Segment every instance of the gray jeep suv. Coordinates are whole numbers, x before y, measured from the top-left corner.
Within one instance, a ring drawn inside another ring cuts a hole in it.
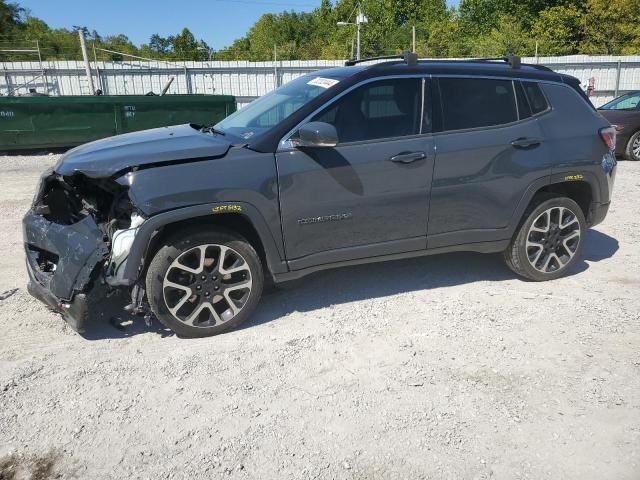
[[[62,313],[70,324],[82,332],[96,299],[116,289],[127,289],[131,296],[130,311],[155,317],[179,335],[197,337],[225,332],[248,318],[257,306],[265,280],[280,282],[328,268],[454,251],[503,252],[507,265],[517,274],[535,281],[555,279],[570,270],[583,249],[586,229],[602,221],[608,211],[615,174],[615,132],[586,99],[576,79],[535,65],[521,65],[517,56],[505,61],[421,61],[408,53],[400,59],[330,69],[300,77],[257,100],[214,126],[181,125],[112,137],[71,149],[41,178],[32,207],[23,220],[30,293]]]

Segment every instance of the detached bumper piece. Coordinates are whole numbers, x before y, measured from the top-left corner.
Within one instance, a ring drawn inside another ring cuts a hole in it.
[[[109,251],[103,239],[103,233],[90,215],[75,224],[63,225],[54,223],[30,211],[23,219],[23,230],[29,279],[28,291],[31,295],[62,314],[71,327],[80,332],[84,330],[88,317],[88,294],[92,273],[97,265],[105,259]]]
[[[64,303],[51,294],[50,292],[33,278],[29,268],[30,279],[27,286],[28,292],[35,298],[39,300],[62,315],[65,321],[76,331],[80,333],[85,331],[88,320],[88,304],[86,294],[77,294],[71,303]]]

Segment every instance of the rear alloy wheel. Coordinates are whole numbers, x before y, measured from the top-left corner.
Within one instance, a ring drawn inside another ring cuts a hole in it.
[[[169,242],[159,250],[150,265],[147,276],[147,285],[149,301],[153,311],[161,322],[182,336],[201,337],[221,333],[238,325],[252,313],[262,292],[263,274],[259,259],[254,249],[243,239],[227,232],[198,232],[178,240]]]
[[[636,161],[640,161],[640,131],[639,131],[632,135],[627,145],[625,157],[630,160]]]
[[[532,280],[541,281],[557,278],[565,273],[568,269],[579,257],[582,250],[586,224],[583,213],[579,206],[571,198],[557,197],[544,201],[529,209],[525,216],[525,220],[511,244],[505,252],[506,263],[516,273]]]
[[[530,228],[527,236],[526,245],[527,258],[531,266],[542,273],[552,273],[565,267],[574,256],[580,243],[581,237],[580,224],[575,214],[565,207],[551,207],[543,212],[535,219]]]

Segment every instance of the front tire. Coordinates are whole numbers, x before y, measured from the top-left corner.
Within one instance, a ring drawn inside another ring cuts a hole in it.
[[[580,257],[582,252],[586,227],[586,222],[582,210],[576,202],[566,197],[554,197],[546,200],[540,199],[532,203],[523,216],[524,220],[504,255],[507,265],[517,274],[533,281],[543,281],[555,279],[563,276]]]
[[[146,277],[147,296],[152,310],[161,323],[182,337],[206,337],[229,331],[244,322],[255,310],[263,289],[264,277],[260,260],[254,248],[242,237],[226,230],[211,231],[191,231],[170,238],[156,253],[149,266]]]
[[[636,161],[640,161],[640,131],[633,134],[629,140],[626,147],[625,152],[625,157],[629,160]]]

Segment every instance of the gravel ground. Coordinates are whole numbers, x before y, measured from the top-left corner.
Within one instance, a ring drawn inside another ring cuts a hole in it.
[[[0,479],[51,478],[132,479],[136,478],[381,479],[640,479],[640,164],[620,163],[612,209],[605,223],[588,233],[584,259],[568,277],[548,283],[531,283],[515,278],[496,255],[454,254],[342,269],[317,274],[264,296],[254,320],[237,331],[209,339],[183,340],[138,320],[117,328],[100,318],[84,338],[26,293],[19,220],[28,207],[39,174],[56,156],[0,157],[0,431]]]

